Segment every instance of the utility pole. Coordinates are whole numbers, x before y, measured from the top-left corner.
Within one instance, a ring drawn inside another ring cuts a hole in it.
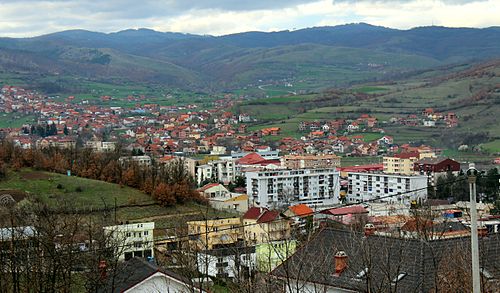
[[[467,172],[468,180],[470,188],[470,210],[471,232],[471,247],[472,269],[473,293],[480,293],[481,291],[479,264],[478,238],[477,221],[476,198],[476,177],[478,173],[477,169],[475,167],[474,163],[470,163]]]

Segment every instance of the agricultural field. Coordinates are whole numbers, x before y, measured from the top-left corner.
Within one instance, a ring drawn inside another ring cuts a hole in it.
[[[21,127],[25,124],[32,123],[36,120],[34,115],[23,115],[16,113],[0,113],[0,128],[17,128]]]

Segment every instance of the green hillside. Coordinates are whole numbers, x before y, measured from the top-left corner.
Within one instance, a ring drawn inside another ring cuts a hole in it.
[[[483,145],[483,149],[491,153],[500,152],[500,130],[498,118],[500,114],[500,60],[476,66],[468,67],[459,66],[449,69],[449,74],[445,75],[440,71],[433,73],[428,71],[410,79],[387,83],[367,84],[363,86],[357,86],[349,90],[340,90],[311,95],[306,99],[298,99],[290,100],[286,97],[251,101],[240,106],[239,110],[255,116],[260,122],[251,129],[282,125],[285,130],[282,137],[297,133],[299,121],[324,120],[339,118],[357,118],[361,114],[368,113],[383,121],[387,121],[392,117],[404,117],[411,114],[420,114],[423,109],[431,107],[441,113],[454,112],[459,116],[459,126],[455,128],[440,128],[410,127],[387,124],[382,125],[388,134],[393,135],[397,143],[421,142],[441,147],[456,148],[459,144]],[[266,109],[278,109],[282,111],[266,111]],[[479,132],[486,135],[477,135]]]
[[[22,169],[18,171],[9,171],[7,178],[0,181],[0,194],[6,193],[23,194],[37,198],[55,207],[62,202],[69,202],[73,207],[84,210],[109,208],[113,213],[116,199],[117,221],[155,221],[158,228],[172,227],[185,222],[180,219],[200,219],[206,216],[210,217],[225,216],[229,214],[207,207],[192,203],[188,203],[171,207],[162,207],[154,204],[154,200],[149,196],[135,189],[106,182],[59,174],[28,169]]]

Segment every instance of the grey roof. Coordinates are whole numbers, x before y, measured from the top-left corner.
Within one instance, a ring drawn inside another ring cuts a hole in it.
[[[155,273],[160,272],[186,284],[190,284],[190,280],[173,272],[162,269],[156,265],[141,258],[133,258],[119,265],[116,271],[114,281],[112,280],[111,275],[109,275],[105,284],[98,289],[98,292],[123,292],[138,284]]]
[[[16,238],[27,238],[34,237],[36,233],[35,227],[31,226],[22,226],[20,227],[16,227],[0,228],[0,241],[6,241],[11,240],[13,236]]]
[[[437,240],[427,242],[416,239],[407,239],[373,235],[366,237],[360,233],[329,228],[324,228],[318,232],[314,238],[302,247],[286,261],[275,269],[271,274],[276,277],[298,279],[310,283],[322,284],[334,287],[361,292],[366,292],[370,282],[371,292],[428,292],[435,287],[435,276],[441,265],[450,259],[451,263],[456,255],[470,250],[470,238],[465,237]],[[500,234],[495,234],[480,240],[482,267],[495,278],[500,277]],[[335,275],[335,265],[334,254],[339,251],[344,251],[348,257],[348,268],[338,276]],[[368,269],[369,273],[361,277],[361,271]],[[398,275],[404,276],[396,282]]]

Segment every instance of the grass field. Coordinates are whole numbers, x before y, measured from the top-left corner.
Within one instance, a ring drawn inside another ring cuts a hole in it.
[[[496,139],[496,140],[486,143],[482,145],[482,148],[489,152],[494,153],[500,153],[500,139]]]
[[[114,209],[115,199],[118,207],[116,215],[118,221],[128,221],[132,222],[145,221],[154,221],[159,229],[177,226],[184,223],[187,220],[196,220],[204,218],[225,217],[232,216],[232,214],[215,210],[211,208],[193,203],[180,204],[170,207],[163,207],[156,205],[124,207],[119,207],[125,205],[141,205],[154,203],[152,198],[138,190],[100,181],[81,178],[73,176],[69,177],[61,174],[37,171],[30,169],[23,169],[17,172],[9,171],[8,177],[0,182],[0,190],[13,190],[23,192],[38,198],[52,206],[56,206],[60,202],[67,201],[71,203],[73,207],[89,209],[92,207],[97,209],[107,207]],[[82,191],[76,191],[79,186]]]
[[[17,113],[4,113],[0,114],[0,128],[8,128],[12,127],[14,128],[18,128],[25,124],[32,123],[35,121],[35,116],[31,115],[21,115]]]

